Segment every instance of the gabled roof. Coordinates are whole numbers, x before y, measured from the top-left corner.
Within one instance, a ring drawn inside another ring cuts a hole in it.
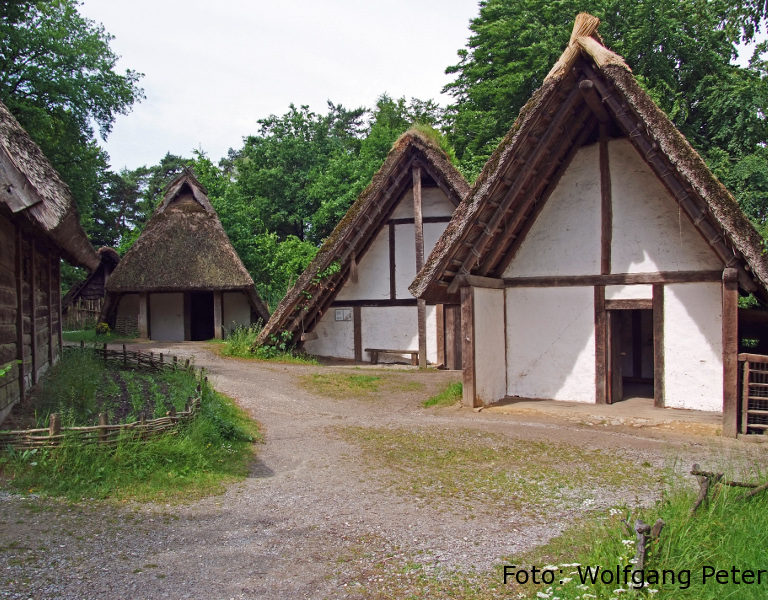
[[[54,244],[60,248],[64,257],[70,262],[93,270],[98,266],[99,260],[79,222],[77,209],[68,187],[61,179],[41,150],[1,101],[0,104],[0,204],[6,206],[10,212],[23,218],[33,228],[38,230],[51,239]]]
[[[414,128],[405,133],[395,142],[384,163],[320,248],[318,253],[280,303],[259,336],[258,343],[267,343],[272,335],[288,330],[295,339],[305,332],[310,331],[340,290],[350,271],[350,266],[362,256],[402,196],[412,183],[411,168],[418,164],[456,206],[469,191],[469,185],[438,146],[424,134]],[[322,276],[335,262],[340,268],[328,277]]]
[[[500,278],[575,152],[586,142],[596,140],[601,125],[612,134],[628,138],[726,266],[738,268],[741,288],[768,296],[768,261],[762,251],[762,239],[726,189],[709,170],[703,160],[664,113],[638,84],[623,59],[603,46],[597,32],[598,18],[581,13],[576,20],[570,43],[541,86],[522,109],[515,123],[487,163],[469,195],[455,212],[451,222],[410,288],[413,295],[433,301],[458,301],[458,289],[468,276]]]
[[[233,248],[203,187],[188,168],[168,186],[163,201],[148,222],[142,233],[117,266],[107,282],[108,293],[244,290],[248,293],[254,307],[265,321],[268,317],[268,312],[256,293],[253,280]]]
[[[103,298],[105,293],[105,282],[120,260],[119,254],[112,248],[108,247],[101,247],[97,252],[100,262],[97,268],[92,271],[81,281],[73,285],[62,299],[61,303],[62,307],[62,313],[66,314],[71,305],[81,298],[92,299]]]

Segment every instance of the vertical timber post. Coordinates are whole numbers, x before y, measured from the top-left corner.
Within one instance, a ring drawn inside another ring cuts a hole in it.
[[[461,290],[461,324],[462,346],[463,405],[474,408],[478,405],[475,391],[475,384],[476,376],[475,372],[474,331],[474,292],[472,287],[464,286]]]
[[[722,311],[723,377],[723,435],[729,437],[736,437],[738,433],[738,278],[738,271],[733,268],[727,268],[723,270],[722,285]]]
[[[214,333],[214,339],[222,339],[223,335],[223,308],[222,304],[223,300],[223,295],[221,291],[213,291],[213,311]]]
[[[414,221],[415,241],[416,273],[420,272],[424,265],[424,246],[423,227],[421,181],[421,167],[415,166],[412,171],[413,185],[413,199]],[[417,305],[419,360],[419,367],[424,369],[427,365],[426,320],[426,301],[422,299],[417,299]]]
[[[149,337],[148,309],[149,295],[145,292],[139,293],[138,327],[139,333],[139,337],[145,339]]]

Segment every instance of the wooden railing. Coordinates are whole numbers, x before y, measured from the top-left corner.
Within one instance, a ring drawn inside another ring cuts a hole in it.
[[[56,447],[66,440],[79,444],[91,444],[116,445],[121,439],[144,440],[175,429],[181,423],[191,420],[199,410],[203,394],[208,385],[208,380],[203,369],[198,371],[200,379],[193,396],[189,397],[184,410],[177,413],[173,407],[162,417],[146,420],[143,415],[136,422],[119,424],[108,424],[106,413],[99,413],[99,424],[95,426],[69,427],[61,427],[60,417],[56,412],[49,415],[49,427],[23,430],[0,431],[0,448],[9,446],[19,450],[42,447]],[[128,351],[124,344],[121,350],[110,350],[105,343],[101,348],[86,348],[81,341],[79,351],[92,351],[106,363],[111,363],[121,367],[156,371],[181,369],[194,370],[188,359],[182,364],[175,355],[168,360],[163,354],[145,353],[138,351]],[[68,347],[71,352],[74,347]]]
[[[768,431],[768,356],[745,353],[740,353],[737,358],[742,365],[741,370],[742,375],[740,383],[741,393],[741,420],[740,433],[745,434],[761,434]]]

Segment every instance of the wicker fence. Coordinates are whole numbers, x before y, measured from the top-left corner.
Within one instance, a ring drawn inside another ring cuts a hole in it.
[[[0,431],[0,448],[10,446],[19,450],[42,447],[56,447],[66,440],[81,444],[93,444],[114,445],[127,437],[138,440],[145,440],[160,434],[174,431],[180,423],[191,420],[199,410],[203,392],[209,383],[202,368],[199,372],[200,381],[196,387],[194,395],[188,399],[184,411],[177,412],[172,408],[165,416],[149,420],[142,417],[138,421],[122,424],[108,424],[106,413],[99,413],[99,425],[78,427],[61,427],[60,416],[54,412],[49,416],[49,427],[14,431]],[[121,351],[109,349],[105,343],[101,348],[86,348],[81,341],[80,351],[92,350],[106,363],[128,368],[159,371],[164,370],[194,369],[186,359],[183,364],[174,356],[167,358],[163,354],[145,353],[138,351],[128,351],[124,344]]]

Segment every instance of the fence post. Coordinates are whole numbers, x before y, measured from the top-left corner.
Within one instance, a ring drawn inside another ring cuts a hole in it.
[[[80,342],[80,346],[81,350],[84,350],[85,344],[84,340],[81,340]]]
[[[164,359],[162,351],[160,354],[160,369],[162,370],[164,362]]]
[[[57,413],[51,413],[49,417],[49,436],[59,435],[61,431],[61,424],[60,415]]]
[[[742,386],[741,407],[741,419],[740,430],[742,434],[747,434],[748,430],[750,383],[750,361],[745,358],[743,366]]]
[[[103,358],[105,365],[107,362],[107,343],[104,343],[103,346]]]
[[[178,357],[174,355],[173,358],[173,370],[176,371],[178,366]]]
[[[126,345],[122,343],[123,361],[124,366],[127,366],[127,354]]]
[[[107,441],[107,432],[106,428],[108,424],[107,412],[101,412],[98,416],[100,430],[98,436],[100,444]]]
[[[151,350],[150,353],[150,368],[154,368],[154,354]]]

